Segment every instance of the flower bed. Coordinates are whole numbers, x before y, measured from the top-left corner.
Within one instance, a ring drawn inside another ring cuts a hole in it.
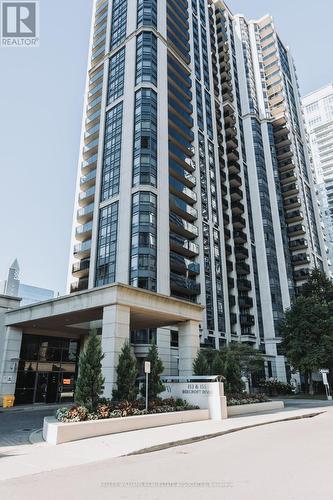
[[[114,418],[145,415],[150,414],[155,414],[177,412],[191,410],[195,410],[199,408],[198,406],[193,406],[182,400],[169,398],[162,400],[158,399],[150,402],[147,412],[145,408],[144,401],[140,400],[133,402],[128,402],[126,401],[118,403],[106,400],[102,400],[94,412],[83,406],[74,405],[70,407],[59,408],[56,412],[56,419],[60,422],[81,422]]]
[[[236,395],[231,395],[227,397],[227,405],[229,406],[248,405],[246,404],[263,403],[268,402],[270,401],[268,397],[266,395],[262,394],[248,395],[250,394],[238,394]]]

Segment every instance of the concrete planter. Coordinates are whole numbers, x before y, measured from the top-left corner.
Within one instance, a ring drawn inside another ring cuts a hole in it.
[[[228,417],[233,416],[241,415],[251,413],[256,413],[275,410],[283,409],[285,404],[281,401],[270,401],[268,402],[258,403],[246,404],[242,405],[228,406],[227,409]]]
[[[190,410],[186,411],[174,412],[167,413],[116,418],[81,422],[76,422],[64,423],[60,422],[54,417],[48,417],[44,418],[43,435],[44,440],[51,444],[58,444],[94,437],[136,430],[164,426],[175,424],[208,420],[209,418],[209,410]]]

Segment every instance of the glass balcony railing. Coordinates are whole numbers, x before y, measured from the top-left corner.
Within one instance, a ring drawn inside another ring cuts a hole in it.
[[[80,243],[74,246],[74,255],[77,256],[87,253],[89,253],[91,248],[91,240],[87,240],[87,241]]]

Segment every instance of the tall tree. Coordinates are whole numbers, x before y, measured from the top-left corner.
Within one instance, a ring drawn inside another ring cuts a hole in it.
[[[333,358],[333,302],[327,302],[318,298],[315,294],[307,297],[299,296],[290,309],[286,312],[284,321],[281,328],[282,338],[282,347],[287,358],[294,369],[304,373],[306,381],[308,381],[309,392],[313,395],[313,390],[312,373],[318,369],[332,366]]]
[[[102,375],[102,360],[105,356],[102,352],[101,343],[96,331],[92,331],[87,344],[84,350],[80,356],[79,365],[79,374],[75,389],[75,402],[82,405],[87,406],[90,410],[95,410],[97,406],[99,398],[103,392],[104,378]]]
[[[117,388],[113,392],[113,399],[120,401],[133,401],[137,398],[138,392],[138,387],[136,383],[138,375],[138,370],[137,361],[135,357],[132,352],[131,345],[127,342],[123,345],[119,359],[117,369]]]
[[[302,286],[301,291],[301,295],[305,297],[312,297],[316,298],[320,301],[331,302],[333,301],[333,283],[318,267],[312,270],[306,283]]]
[[[160,393],[164,391],[165,387],[160,378],[161,374],[163,373],[164,369],[163,363],[159,357],[158,350],[156,344],[152,344],[149,350],[147,358],[151,365],[150,368],[150,373],[148,377],[148,396],[149,400],[156,399]],[[145,396],[146,392],[146,382],[144,382],[141,392],[142,396]]]
[[[224,376],[225,371],[225,367],[222,359],[221,354],[219,351],[216,351],[212,362],[211,369],[211,374],[214,375],[220,375]]]
[[[230,348],[223,349],[224,374],[225,380],[224,385],[226,394],[239,394],[243,392],[245,387],[243,382],[241,378],[241,368],[239,363]]]

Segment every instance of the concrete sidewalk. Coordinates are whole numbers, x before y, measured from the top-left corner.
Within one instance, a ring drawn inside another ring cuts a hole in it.
[[[53,446],[43,442],[33,445],[0,448],[0,480],[8,479],[61,469],[72,466],[96,462],[131,454],[146,452],[192,442],[246,429],[271,423],[303,418],[307,418],[326,411],[325,407],[308,410],[298,410],[265,415],[255,415],[243,417],[232,418],[222,421],[208,421],[180,424],[152,429],[148,429],[99,437]]]

